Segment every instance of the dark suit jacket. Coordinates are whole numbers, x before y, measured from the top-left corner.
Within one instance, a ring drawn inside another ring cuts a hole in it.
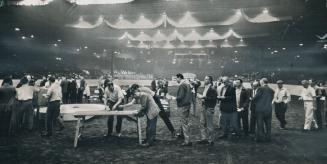
[[[253,102],[255,103],[256,109],[255,111],[258,112],[268,113],[272,112],[272,101],[274,96],[274,92],[270,87],[266,86],[261,86],[263,87],[259,87],[257,91],[255,97],[254,95]]]
[[[217,101],[217,93],[216,89],[213,88],[213,86],[210,86],[208,89],[208,90],[204,99],[203,104],[204,105],[209,108],[215,108]]]
[[[229,113],[236,112],[237,108],[236,103],[236,97],[235,88],[231,86],[227,86],[225,94],[224,93],[225,99],[217,99],[220,100],[220,110],[223,112]]]
[[[239,108],[242,108],[243,106],[244,110],[248,110],[249,104],[249,96],[247,90],[244,88],[242,88],[240,96],[240,103]]]
[[[250,110],[254,112],[255,110],[255,104],[252,99],[254,99],[252,98],[256,95],[253,94],[253,89],[248,89],[247,91],[249,99],[251,98],[251,100],[249,100],[249,106]]]

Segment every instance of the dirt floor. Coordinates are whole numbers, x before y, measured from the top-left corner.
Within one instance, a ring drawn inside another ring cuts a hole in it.
[[[205,163],[238,164],[242,163],[247,164],[307,164],[323,164],[327,163],[327,129],[306,133],[301,132],[304,117],[302,104],[298,101],[293,101],[290,105],[287,114],[288,130],[279,130],[277,120],[273,114],[272,143],[257,143],[248,138],[220,140],[216,138],[214,146],[194,145],[191,147],[180,147],[181,140],[172,139],[168,130],[161,119],[158,119],[157,130],[157,141],[154,146],[147,148],[139,147],[138,142],[136,128],[136,123],[124,119],[123,124],[122,137],[103,138],[103,135],[106,131],[106,118],[102,117],[98,117],[87,121],[86,126],[83,132],[83,137],[79,144],[77,149],[73,148],[73,143],[75,126],[75,122],[66,122],[64,130],[56,133],[52,138],[42,138],[37,131],[30,133],[24,133],[13,140],[16,142],[7,149],[0,152],[0,164],[11,163],[9,164],[20,163],[42,164],[49,163]],[[176,109],[176,103],[172,102],[171,107],[171,119],[176,129],[180,128],[180,114]],[[192,141],[199,139],[199,119],[198,112],[196,117],[192,117]],[[221,130],[216,129],[216,135],[221,134]]]

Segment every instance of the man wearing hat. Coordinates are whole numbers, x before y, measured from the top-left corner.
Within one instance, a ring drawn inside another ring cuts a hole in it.
[[[275,114],[277,119],[279,120],[280,124],[280,129],[284,130],[287,123],[285,119],[285,115],[287,108],[287,104],[290,102],[291,98],[289,91],[285,88],[283,86],[283,82],[282,80],[278,80],[277,83],[277,88],[275,91],[273,102],[275,106]]]

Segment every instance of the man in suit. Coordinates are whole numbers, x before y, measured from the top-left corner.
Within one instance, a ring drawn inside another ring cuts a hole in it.
[[[261,87],[259,87],[253,99],[253,101],[256,105],[255,110],[256,114],[257,126],[256,138],[254,139],[258,142],[267,141],[269,142],[271,139],[271,129],[272,109],[272,103],[274,96],[274,91],[268,86],[268,82],[267,78],[262,78],[260,81]]]
[[[221,88],[220,93],[221,96],[217,96],[218,100],[219,102],[220,100],[220,105],[221,117],[223,126],[224,134],[218,138],[222,139],[227,138],[230,131],[230,128],[234,136],[238,130],[237,125],[237,111],[236,100],[235,89],[231,84],[229,81],[228,77],[223,77],[222,80],[224,86]]]
[[[255,104],[252,100],[255,95],[256,95],[257,89],[258,89],[260,85],[258,81],[254,81],[253,83],[252,81],[252,89],[250,89],[248,90],[250,103],[250,128],[249,133],[251,134],[255,134],[256,130],[256,119],[255,108]]]
[[[241,79],[236,79],[234,85],[235,83],[236,99],[237,104],[238,120],[238,127],[241,128],[241,123],[242,121],[242,125],[244,136],[248,136],[249,123],[248,119],[248,115],[249,99],[248,94],[246,90],[243,86],[243,80]]]

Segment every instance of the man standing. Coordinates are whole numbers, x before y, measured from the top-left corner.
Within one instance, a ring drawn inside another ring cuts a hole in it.
[[[155,102],[155,101],[151,95],[145,92],[142,92],[138,89],[137,89],[133,91],[134,98],[140,101],[137,101],[141,104],[141,108],[138,113],[141,116],[145,114],[147,117],[146,137],[146,143],[142,144],[142,146],[148,147],[153,145],[154,141],[155,141],[156,131],[157,117],[159,113],[159,109]],[[123,108],[131,105],[135,103],[133,102],[131,102],[131,103],[123,105],[119,105],[120,108]]]
[[[162,104],[161,103],[159,96],[154,93],[150,88],[145,87],[141,87],[137,84],[133,84],[131,87],[131,92],[135,93],[134,92],[134,91],[139,90],[140,92],[144,92],[150,94],[153,98],[155,102],[159,108],[160,110],[159,115],[162,119],[171,133],[173,139],[176,135],[175,130],[170,120],[168,115],[166,113]]]
[[[104,99],[105,105],[108,105],[109,109],[110,110],[115,111],[113,110],[117,110],[119,111],[123,109],[118,107],[123,101],[124,97],[123,93],[121,89],[118,85],[114,85],[112,81],[108,81],[106,85],[107,87],[105,88]],[[108,116],[107,127],[108,127],[108,131],[105,137],[110,137],[112,134],[113,130],[113,126],[114,116]],[[122,117],[123,116],[117,116],[116,132],[118,137],[122,136],[121,135]]]
[[[69,81],[65,78],[67,77],[62,77],[61,85],[62,91],[62,100],[63,104],[67,104],[68,102],[68,94],[69,96],[68,91],[68,87]]]
[[[242,121],[242,125],[244,136],[248,136],[249,122],[248,124],[248,117],[249,97],[246,90],[243,86],[243,81],[242,79],[238,79],[235,81],[236,93],[236,100],[238,116],[238,127],[241,128],[241,123]]]
[[[176,75],[176,79],[179,84],[180,84],[177,91],[177,95],[176,98],[178,110],[182,112],[182,121],[181,119],[182,125],[182,130],[184,137],[184,141],[181,146],[191,146],[192,144],[192,142],[190,140],[190,111],[192,95],[190,88],[190,85],[184,80],[184,76],[181,74],[179,73]]]
[[[18,102],[19,110],[18,119],[18,126],[25,128],[30,131],[33,129],[33,118],[34,120],[33,101],[32,103],[33,98],[34,90],[35,92],[34,86],[30,86],[28,83],[28,80],[26,76],[22,78],[19,84],[18,84],[16,89],[17,95],[16,95]],[[20,84],[20,87],[18,87],[19,86]]]
[[[315,121],[313,116],[315,99],[316,95],[315,91],[310,85],[309,87],[309,83],[307,80],[303,80],[302,82],[303,88],[301,92],[301,96],[299,99],[299,100],[303,100],[304,104],[305,115],[304,132],[310,131],[312,126],[313,126],[316,128],[318,128],[317,124]]]
[[[286,88],[283,87],[283,82],[282,80],[278,80],[277,82],[277,86],[278,86],[276,90],[275,91],[274,97],[273,101],[275,106],[275,114],[280,123],[280,129],[284,130],[286,128],[285,126],[287,123],[285,118],[285,114],[287,110],[287,105],[290,101],[291,100],[291,96],[289,92]]]
[[[259,87],[256,94],[253,99],[253,101],[256,105],[255,111],[256,113],[257,127],[256,136],[255,140],[258,142],[269,141],[267,142],[271,141],[271,128],[272,108],[272,103],[274,96],[274,92],[268,85],[268,81],[265,77],[260,80],[261,87]]]
[[[60,129],[61,131],[64,127],[61,119],[60,118],[60,103],[62,99],[62,96],[60,84],[56,82],[54,77],[51,76],[49,79],[50,85],[50,87],[49,87],[46,95],[44,95],[48,98],[49,104],[48,102],[48,107],[46,113],[46,133],[42,134],[42,136],[47,137],[52,136],[53,130],[53,123],[56,122],[60,124],[59,130]]]
[[[250,117],[250,129],[249,133],[251,134],[255,134],[256,130],[256,119],[255,108],[255,104],[252,100],[255,95],[256,95],[257,89],[258,89],[260,85],[258,81],[254,81],[252,84],[252,89],[249,90],[250,107],[250,112],[251,110]]]
[[[220,90],[219,96],[217,96],[217,97],[220,102],[221,119],[222,121],[224,134],[223,135],[219,137],[219,139],[223,139],[228,137],[229,132],[231,131],[234,136],[238,130],[237,121],[237,114],[236,97],[235,88],[230,84],[229,79],[230,78],[226,77],[226,76],[222,78],[223,87]]]
[[[197,143],[203,144],[207,144],[212,146],[214,143],[214,132],[213,119],[214,111],[217,101],[217,93],[215,89],[213,87],[213,80],[212,76],[206,76],[204,80],[205,82],[205,87],[202,95],[199,94],[196,96],[202,100],[202,109],[200,117],[200,122],[201,140]]]

